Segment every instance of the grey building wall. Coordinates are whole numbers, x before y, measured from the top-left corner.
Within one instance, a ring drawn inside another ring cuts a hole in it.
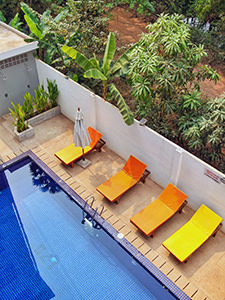
[[[11,102],[18,103],[22,104],[24,100],[24,96],[26,92],[30,92],[33,97],[34,91],[37,87],[39,83],[35,60],[33,55],[34,51],[31,51],[26,53],[22,53],[18,55],[10,57],[6,59],[0,60],[0,116],[9,113],[9,107],[12,108]]]

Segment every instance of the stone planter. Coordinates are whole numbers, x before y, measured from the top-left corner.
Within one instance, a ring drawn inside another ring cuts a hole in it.
[[[24,141],[24,140],[29,138],[33,136],[34,134],[34,128],[30,125],[28,125],[28,129],[24,130],[24,131],[19,133],[16,128],[15,126],[14,128],[14,132],[17,138],[20,142]]]
[[[28,118],[28,123],[32,126],[34,126],[44,121],[54,117],[60,114],[61,110],[59,105],[57,106],[52,108],[33,117],[29,119]]]

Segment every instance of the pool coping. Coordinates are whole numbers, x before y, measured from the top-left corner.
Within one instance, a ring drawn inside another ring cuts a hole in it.
[[[132,256],[149,272],[167,289],[176,297],[181,300],[187,300],[192,299],[186,294],[171,280],[160,270],[146,257],[128,241],[125,237],[120,235],[118,236],[119,232],[106,220],[98,215],[98,213],[95,214],[95,210],[87,204],[85,208],[85,212],[89,214],[93,219],[96,223],[100,224],[105,231]],[[55,182],[59,185],[62,190],[66,192],[69,196],[73,198],[76,203],[82,208],[84,208],[86,201],[80,196],[63,180],[34,153],[30,150],[29,150],[19,155],[0,165],[0,171],[21,160],[25,158],[25,157],[29,157],[37,163]]]

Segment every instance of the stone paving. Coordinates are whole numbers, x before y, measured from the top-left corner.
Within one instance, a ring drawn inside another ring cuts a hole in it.
[[[0,118],[0,163],[8,160],[30,149],[85,200],[92,195],[95,197],[94,208],[103,203],[104,209],[102,216],[117,230],[125,235],[126,239],[130,242],[190,297],[195,300],[211,299],[214,300],[225,300],[225,234],[220,229],[215,238],[212,237],[192,255],[186,264],[182,264],[178,261],[162,246],[162,242],[190,219],[194,212],[188,205],[186,206],[181,214],[177,214],[158,229],[154,238],[147,238],[140,233],[129,221],[130,217],[154,200],[159,195],[163,188],[158,185],[148,177],[145,184],[139,183],[121,197],[120,204],[110,203],[101,195],[96,191],[96,187],[123,168],[125,161],[105,145],[101,153],[94,151],[88,154],[88,158],[92,163],[86,170],[75,164],[73,168],[63,166],[60,162],[54,155],[54,153],[73,142],[73,123],[62,115],[55,117],[36,126],[35,127],[35,136],[21,143],[17,141],[13,134],[12,120],[10,115],[6,115]]]

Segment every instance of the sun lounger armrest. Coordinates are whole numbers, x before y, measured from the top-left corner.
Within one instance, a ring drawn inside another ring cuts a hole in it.
[[[141,182],[144,183],[145,183],[145,181],[148,175],[152,173],[146,169],[143,174],[141,178],[140,179]]]
[[[107,143],[102,139],[100,139],[97,143],[94,148],[95,149],[99,152],[101,152],[101,148]]]

